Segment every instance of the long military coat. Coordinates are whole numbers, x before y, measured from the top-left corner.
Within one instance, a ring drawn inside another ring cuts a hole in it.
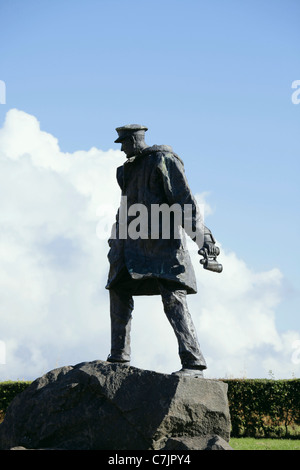
[[[109,241],[110,249],[108,255],[110,267],[106,288],[124,288],[133,295],[154,295],[160,293],[157,284],[157,280],[161,281],[174,290],[183,288],[189,294],[197,292],[195,275],[189,254],[186,247],[185,231],[179,226],[180,238],[174,236],[173,223],[171,223],[170,239],[164,239],[162,235],[162,226],[158,227],[159,238],[151,238],[152,221],[151,216],[151,204],[165,204],[169,205],[178,204],[183,208],[185,204],[189,204],[194,209],[190,219],[193,231],[204,229],[199,216],[199,209],[187,183],[183,163],[169,146],[155,146],[144,149],[138,156],[128,159],[122,166],[117,169],[117,180],[122,191],[122,203],[127,202],[127,211],[134,204],[142,204],[148,209],[148,223],[146,227],[148,234],[144,231],[139,238],[133,240],[129,234],[124,238],[124,229],[129,229],[131,223],[139,214],[129,216],[125,219],[120,214],[120,206],[112,232],[113,236]]]

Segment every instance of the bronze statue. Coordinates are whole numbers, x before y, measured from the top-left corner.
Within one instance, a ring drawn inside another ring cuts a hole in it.
[[[122,192],[121,202],[109,242],[110,249],[108,255],[110,267],[106,288],[110,291],[111,351],[107,361],[130,363],[130,334],[132,314],[134,306],[133,297],[140,295],[161,295],[165,313],[176,335],[182,367],[180,371],[173,373],[194,377],[202,377],[207,366],[201,351],[191,316],[187,306],[186,295],[197,293],[195,274],[185,242],[185,231],[197,244],[199,249],[198,253],[205,257],[200,261],[205,269],[221,272],[222,267],[216,260],[219,250],[209,229],[204,226],[198,206],[191,192],[185,175],[183,162],[173,151],[171,147],[164,145],[147,146],[145,142],[145,126],[133,124],[117,128],[118,136],[116,142],[122,144],[121,150],[125,152],[127,160],[117,171],[117,180]],[[165,233],[165,227],[160,218],[154,219],[153,215],[164,208],[169,208],[169,224]]]

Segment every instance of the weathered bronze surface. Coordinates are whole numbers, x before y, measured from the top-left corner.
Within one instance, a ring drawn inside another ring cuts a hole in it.
[[[183,162],[170,146],[162,145],[147,146],[143,137],[147,127],[133,124],[117,128],[118,136],[116,141],[122,144],[121,150],[125,152],[127,160],[117,171],[117,180],[122,192],[121,203],[109,242],[110,249],[108,255],[110,267],[106,288],[110,290],[111,320],[111,353],[107,360],[114,362],[130,362],[130,331],[133,307],[133,296],[142,295],[161,295],[164,310],[177,338],[182,369],[180,373],[201,376],[200,372],[207,367],[200,348],[193,322],[186,303],[186,294],[195,294],[197,290],[195,274],[186,245],[185,232],[198,244],[199,254],[205,257],[201,261],[205,269],[221,272],[222,267],[216,260],[219,250],[209,229],[205,227],[196,201],[190,190],[185,174]],[[180,222],[171,218],[168,236],[165,238],[163,223],[155,221],[157,227],[153,227],[153,208],[163,205],[180,208],[181,212]],[[144,220],[139,219],[140,224],[138,236],[130,236],[130,224],[137,218],[136,208],[143,209]],[[126,202],[126,217],[124,217],[124,206]],[[191,209],[187,215],[187,207]]]

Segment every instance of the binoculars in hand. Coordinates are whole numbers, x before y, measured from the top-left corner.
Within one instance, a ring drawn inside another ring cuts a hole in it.
[[[206,248],[202,248],[199,252],[203,257],[204,258],[200,260],[200,262],[203,266],[204,269],[219,273],[221,273],[223,269],[223,268],[222,264],[218,263],[217,259],[215,258],[220,254],[220,250],[217,246],[216,248],[216,252],[213,256],[208,254],[208,250]]]

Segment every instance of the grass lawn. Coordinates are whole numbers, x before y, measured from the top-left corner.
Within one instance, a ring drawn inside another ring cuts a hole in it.
[[[262,439],[248,438],[231,438],[229,443],[234,450],[300,450],[300,439],[268,439],[260,438]]]

